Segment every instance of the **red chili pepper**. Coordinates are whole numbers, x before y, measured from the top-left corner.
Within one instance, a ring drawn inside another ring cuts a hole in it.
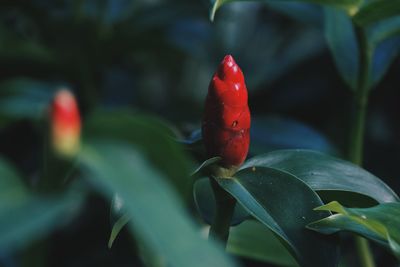
[[[51,125],[52,141],[53,147],[58,154],[65,156],[72,156],[76,154],[80,147],[80,143],[81,121],[78,106],[75,98],[70,91],[63,89],[56,93],[51,108]]]
[[[222,159],[222,164],[226,167],[241,165],[247,156],[250,139],[250,113],[248,105],[248,96],[243,74],[231,55],[227,55],[221,63],[217,71],[214,75],[210,83],[205,105],[205,111],[202,124],[202,134],[206,150],[209,157],[220,156]]]

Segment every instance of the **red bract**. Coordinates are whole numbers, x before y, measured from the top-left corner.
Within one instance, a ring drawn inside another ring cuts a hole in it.
[[[202,134],[206,150],[209,157],[218,156],[222,157],[222,164],[226,167],[237,166],[241,165],[247,156],[250,139],[250,113],[248,105],[248,96],[243,74],[231,55],[227,55],[221,63],[217,71],[214,75],[210,83],[206,100],[205,109],[202,126]]]
[[[78,107],[75,98],[72,93],[64,89],[57,92],[54,98],[51,108],[51,128],[52,144],[55,151],[61,155],[66,156],[72,156],[76,154],[79,148],[80,144],[81,121]]]

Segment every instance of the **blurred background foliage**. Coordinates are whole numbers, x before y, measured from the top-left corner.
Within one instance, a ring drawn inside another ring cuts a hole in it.
[[[204,0],[193,1],[181,0],[30,0],[2,0],[0,5],[0,152],[2,157],[15,166],[27,179],[28,185],[35,182],[42,159],[45,142],[46,110],[55,90],[65,86],[76,93],[83,116],[83,121],[97,110],[121,110],[160,117],[180,139],[189,139],[193,131],[199,129],[209,81],[219,62],[225,54],[232,54],[244,72],[249,93],[249,103],[253,117],[251,135],[251,155],[283,148],[308,148],[339,156],[345,155],[348,143],[348,131],[351,118],[352,94],[338,73],[323,32],[324,10],[318,5],[289,2],[240,2],[226,5],[218,11],[217,18],[212,24],[209,20],[210,1]],[[400,127],[398,121],[400,92],[398,88],[400,83],[399,39],[393,38],[380,45],[373,68],[382,73],[388,68],[387,72],[371,94],[366,137],[365,168],[381,178],[396,191],[400,192],[400,173],[397,165],[400,158]],[[73,220],[66,227],[58,228],[50,237],[52,246],[48,250],[49,266],[132,266],[140,266],[141,261],[132,251],[134,244],[129,234],[121,234],[111,251],[106,247],[111,227],[108,220],[109,202],[91,192]],[[8,251],[0,245],[0,266],[17,266],[23,250]],[[50,209],[57,215],[59,205],[78,205],[81,199],[58,199]],[[394,262],[386,252],[378,251],[378,267]],[[258,262],[242,260],[250,266],[257,266]],[[193,160],[205,160],[203,155],[194,155]],[[22,203],[33,205],[36,199]]]

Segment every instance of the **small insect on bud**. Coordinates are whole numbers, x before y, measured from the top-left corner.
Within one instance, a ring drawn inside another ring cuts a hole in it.
[[[231,55],[226,55],[218,69],[212,78],[208,90],[205,106],[205,111],[202,124],[202,134],[206,150],[209,157],[220,156],[222,159],[222,165],[228,168],[241,165],[247,156],[250,140],[250,113],[248,105],[248,96],[243,74]]]
[[[81,121],[78,106],[74,95],[69,91],[65,89],[61,89],[56,93],[51,106],[51,110],[50,114],[51,118],[51,132],[52,144],[54,151],[60,155],[60,156],[69,157],[76,155],[80,147],[80,143]]]

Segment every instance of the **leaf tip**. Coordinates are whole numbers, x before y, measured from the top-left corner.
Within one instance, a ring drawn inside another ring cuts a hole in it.
[[[215,1],[210,12],[209,18],[211,22],[214,22],[214,20],[216,12],[221,5],[223,4],[223,0],[215,0]]]
[[[111,236],[113,235],[111,235],[108,242],[108,249],[111,249],[114,241],[116,239]]]

